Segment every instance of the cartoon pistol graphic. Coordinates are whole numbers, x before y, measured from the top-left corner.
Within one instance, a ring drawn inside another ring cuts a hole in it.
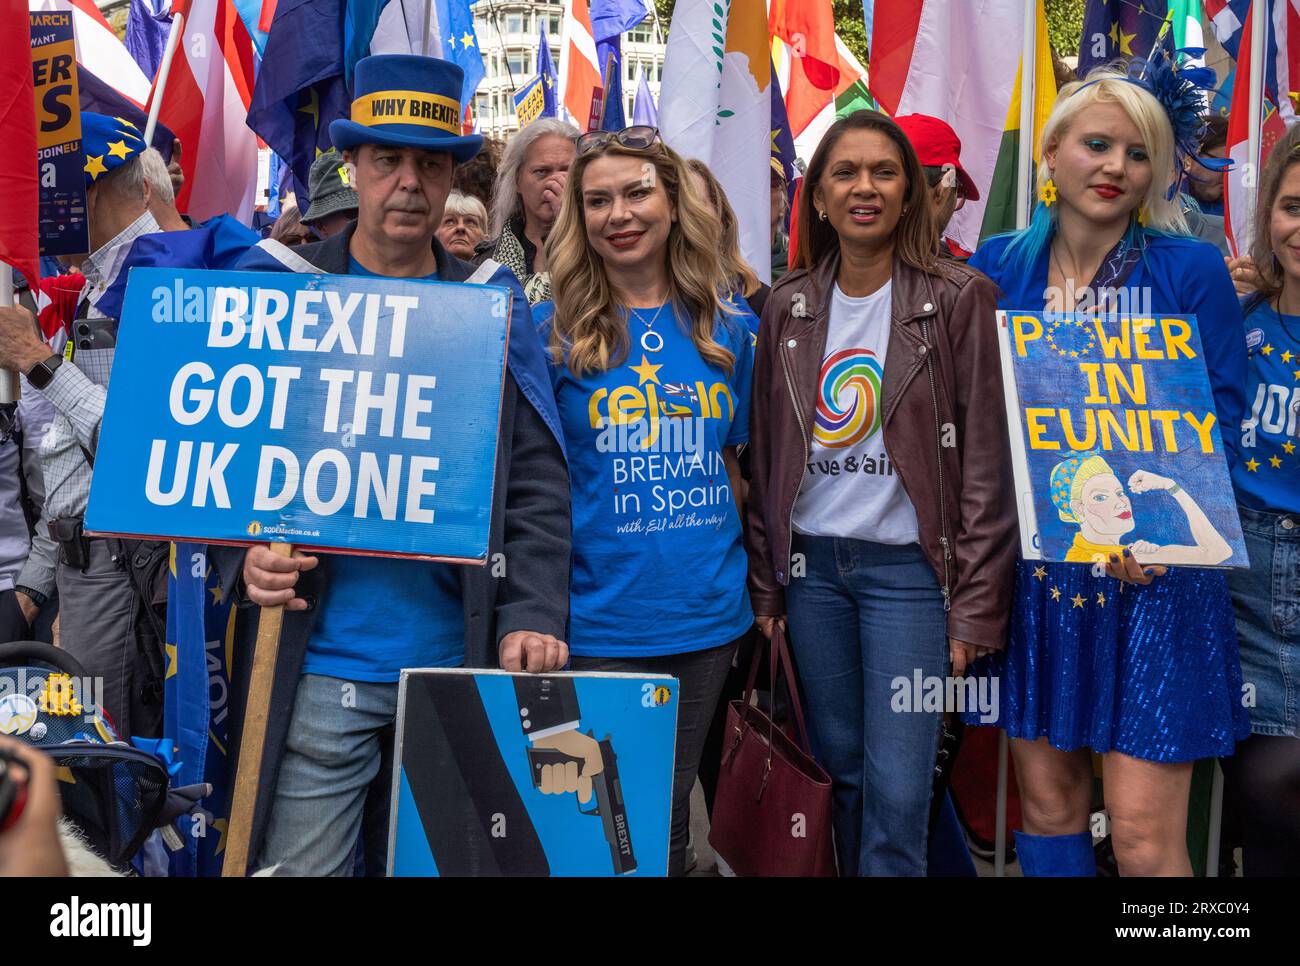
[[[532,784],[544,794],[576,793],[581,814],[599,816],[610,850],[615,874],[627,874],[637,869],[616,758],[610,737],[598,742],[591,731],[584,735],[579,729],[580,712],[574,680],[566,676],[516,675],[513,679],[522,730],[529,740],[527,753]],[[582,807],[594,797],[597,806],[591,810]]]
[[[615,875],[622,875],[634,872],[636,864],[615,753],[609,735],[599,742],[595,742],[594,733],[589,731],[586,738],[598,746],[602,768],[590,778],[596,802],[595,810],[584,809],[579,802],[578,809],[581,814],[598,816],[601,821],[604,835],[609,846]],[[548,766],[569,769],[571,765],[577,768],[579,778],[583,777],[587,759],[573,756],[562,750],[540,747],[528,747],[527,752],[533,786],[543,790],[544,768]]]

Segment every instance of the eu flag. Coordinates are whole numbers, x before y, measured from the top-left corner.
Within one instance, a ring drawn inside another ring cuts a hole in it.
[[[589,11],[593,37],[597,42],[617,36],[641,23],[651,13],[646,0],[591,0]]]
[[[596,42],[598,64],[605,77],[605,109],[600,128],[609,131],[621,130],[626,124],[622,88],[622,72],[620,35],[640,23],[651,13],[645,0],[591,0],[589,11],[593,38]]]
[[[1126,62],[1132,58],[1146,59],[1154,46],[1168,13],[1167,0],[1149,0],[1137,4],[1123,0],[1089,0],[1085,12],[1078,59],[1077,76],[1083,78],[1091,69],[1119,60]],[[1166,34],[1166,44],[1172,54],[1172,30]]]
[[[787,221],[792,210],[796,180],[802,176],[795,164],[796,155],[791,128],[774,64],[771,69],[771,116],[772,156],[781,165],[787,187],[788,200],[792,203],[787,211]]]
[[[554,69],[551,52],[544,25],[540,31],[539,44],[537,54],[537,73],[543,85],[545,104],[541,117],[558,117],[558,78]]]
[[[345,70],[344,31],[345,0],[279,0],[250,104],[248,126],[292,167],[298,198],[306,201],[310,166],[318,154],[332,148],[329,122],[348,115],[350,107]]]
[[[179,828],[184,846],[170,855],[170,876],[214,876],[220,874],[227,819],[224,813],[228,778],[229,722],[229,699],[234,627],[231,596],[220,587],[214,569],[207,564],[206,545],[173,543],[169,562],[166,654],[167,660],[164,684],[164,730],[180,768],[174,782],[178,785],[212,783],[214,792],[204,799],[205,810],[202,817],[183,816]]]
[[[461,96],[462,110],[473,102],[474,94],[486,74],[474,27],[473,16],[470,10],[470,0],[435,0],[437,22],[441,28],[442,56],[460,66],[465,75]]]
[[[621,82],[622,71],[620,38],[617,34],[612,37],[597,41],[597,52],[599,65],[605,76],[605,107],[600,129],[607,131],[619,131],[626,127]]]

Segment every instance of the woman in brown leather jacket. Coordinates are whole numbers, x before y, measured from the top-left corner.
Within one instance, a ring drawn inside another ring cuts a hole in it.
[[[787,621],[820,759],[834,780],[834,824],[841,875],[925,875],[931,789],[943,711],[972,706],[973,689],[953,686],[977,655],[1004,647],[1016,550],[1016,522],[995,320],[996,287],[980,273],[940,257],[922,167],[904,133],[884,115],[864,110],[833,123],[812,158],[797,214],[800,244],[796,269],[775,285],[764,309],[756,358],[751,429],[753,479],[748,512],[751,596],[760,625],[767,635]]]

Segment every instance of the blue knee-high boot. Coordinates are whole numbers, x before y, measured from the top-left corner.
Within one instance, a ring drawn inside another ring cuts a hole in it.
[[[1087,832],[1067,835],[1049,836],[1032,835],[1016,830],[1015,835],[1017,853],[1024,877],[1094,877],[1096,873],[1091,834]]]

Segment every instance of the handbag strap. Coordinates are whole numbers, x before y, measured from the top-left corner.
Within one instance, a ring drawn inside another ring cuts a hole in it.
[[[741,700],[744,705],[749,705],[757,682],[758,671],[762,663],[764,648],[768,648],[769,660],[769,680],[774,703],[781,667],[784,669],[802,749],[811,755],[811,748],[795,675],[784,629],[777,625],[773,629],[773,635],[770,641],[760,635],[753,656]],[[774,714],[768,715],[769,721],[774,720]],[[771,738],[769,733],[769,748]]]
[[[811,747],[792,661],[788,648],[785,630],[779,625],[774,625],[771,646],[771,673],[773,694],[775,695],[779,664],[784,666],[786,680],[802,749],[811,755]]]

